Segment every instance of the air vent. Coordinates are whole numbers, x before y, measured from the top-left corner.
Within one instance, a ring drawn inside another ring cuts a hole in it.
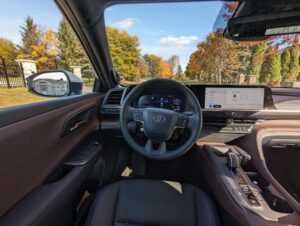
[[[104,102],[101,108],[101,113],[105,114],[114,115],[115,115],[119,114],[121,107],[121,103],[123,95],[125,89],[121,88],[117,88],[110,91],[105,98]]]
[[[106,101],[105,105],[116,105],[120,106],[121,105],[121,101],[124,89],[123,91],[123,89],[121,90],[117,90],[111,91]]]

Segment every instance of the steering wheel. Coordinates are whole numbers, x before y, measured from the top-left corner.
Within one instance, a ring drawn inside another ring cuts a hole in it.
[[[184,154],[194,145],[200,134],[202,126],[202,112],[198,100],[191,90],[185,86],[173,80],[159,79],[152,79],[137,86],[131,90],[123,102],[120,112],[120,126],[125,139],[131,148],[140,154],[148,158],[159,160],[169,160],[174,159]],[[141,94],[141,93],[153,88],[158,90],[161,89],[168,89],[180,94],[184,97],[185,105],[189,106],[189,110],[181,113],[166,109],[149,107],[151,108],[140,108],[132,106],[134,102]],[[189,136],[183,144],[173,150],[167,150],[166,141],[171,138],[173,133],[176,128],[185,129],[189,130]],[[131,135],[128,128],[128,123],[133,121],[143,123],[144,134],[148,138],[145,146],[138,144]]]

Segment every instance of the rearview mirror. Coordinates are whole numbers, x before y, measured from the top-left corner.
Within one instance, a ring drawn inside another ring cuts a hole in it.
[[[299,1],[284,2],[280,1],[250,1],[241,3],[236,12],[234,16],[229,21],[226,29],[224,35],[226,37],[233,40],[244,41],[258,40],[262,40],[266,39],[270,36],[283,35],[298,33],[300,32],[300,14],[299,5]]]
[[[30,92],[43,96],[52,97],[60,97],[73,95],[77,95],[82,93],[82,80],[78,77],[70,72],[61,70],[57,70],[53,71],[47,71],[31,75],[27,79],[27,85]]]

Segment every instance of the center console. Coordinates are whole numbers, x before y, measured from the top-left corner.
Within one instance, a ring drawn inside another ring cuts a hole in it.
[[[206,169],[206,171],[211,170],[207,175],[207,179],[214,194],[224,209],[235,208],[239,212],[239,216],[244,215],[246,219],[252,216],[261,222],[256,225],[269,225],[263,223],[265,222],[290,223],[289,220],[294,221],[298,216],[285,198],[281,196],[279,192],[267,181],[251,167],[251,156],[237,146],[225,145],[207,145],[202,148],[205,164],[203,164]],[[299,217],[296,221],[299,222]]]

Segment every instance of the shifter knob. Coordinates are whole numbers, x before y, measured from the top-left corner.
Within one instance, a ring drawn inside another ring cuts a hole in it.
[[[227,154],[227,164],[229,168],[234,169],[239,168],[241,163],[241,161],[238,155],[234,153],[229,151]]]

